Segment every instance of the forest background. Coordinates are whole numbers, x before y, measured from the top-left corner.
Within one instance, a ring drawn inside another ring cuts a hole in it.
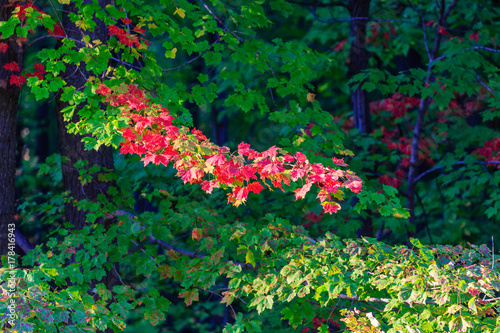
[[[498,254],[500,158],[499,117],[499,6],[493,1],[294,1],[276,0],[44,1],[1,0],[0,7],[0,230],[2,326],[11,332],[216,332],[315,332],[500,332]]]

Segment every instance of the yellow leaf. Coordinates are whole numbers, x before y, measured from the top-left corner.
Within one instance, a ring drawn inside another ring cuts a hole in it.
[[[176,14],[180,16],[182,18],[186,17],[185,16],[185,10],[180,8],[176,8],[176,12],[175,10],[174,15]]]
[[[171,51],[167,51],[165,54],[166,57],[169,58],[175,59],[177,50],[177,48],[173,48]]]
[[[149,23],[151,24],[148,24],[148,29],[155,29],[159,27],[155,24],[153,23]]]
[[[61,4],[70,4],[70,0],[59,0],[57,1]]]
[[[75,22],[75,25],[80,28],[84,30],[86,30],[91,27],[91,26],[87,24],[81,20],[79,20]]]
[[[248,263],[252,265],[254,268],[256,265],[255,259],[253,253],[249,250],[248,249],[246,256],[246,263]]]

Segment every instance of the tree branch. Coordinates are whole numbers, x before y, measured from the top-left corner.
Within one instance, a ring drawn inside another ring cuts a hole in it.
[[[32,249],[34,249],[34,247],[24,235],[24,233],[23,235],[16,225],[15,232],[15,243],[27,254]]]
[[[428,174],[440,169],[445,168],[442,166],[437,166],[424,172],[419,175],[413,182],[415,184],[422,178]],[[481,161],[477,161],[473,163],[476,164],[484,164],[482,165],[491,164],[500,164],[500,161],[487,161],[485,162]],[[454,165],[461,165],[468,164],[464,161],[459,161],[453,164]]]
[[[205,8],[214,18],[219,24],[224,25],[223,21],[218,17],[215,14],[209,7],[205,1],[203,0],[199,0],[203,5]],[[240,43],[244,42],[244,39],[243,39],[235,34],[232,30],[228,29],[226,30],[233,35]]]

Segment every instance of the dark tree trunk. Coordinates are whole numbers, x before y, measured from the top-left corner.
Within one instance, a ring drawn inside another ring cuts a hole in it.
[[[83,228],[86,223],[86,212],[78,209],[73,203],[85,199],[92,201],[96,201],[99,194],[106,193],[110,184],[93,179],[93,181],[83,186],[78,178],[80,173],[73,166],[79,160],[88,160],[88,166],[99,165],[104,168],[113,169],[113,157],[111,148],[102,146],[98,151],[85,149],[82,142],[83,136],[68,133],[63,116],[61,112],[68,104],[56,98],[56,110],[58,121],[60,149],[60,154],[68,159],[66,163],[62,163],[63,182],[65,191],[69,191],[72,201],[65,206],[65,218],[73,224],[76,230]],[[91,41],[97,39],[103,42],[108,40],[107,28],[103,22],[95,18],[97,26],[93,32],[80,30],[70,19],[69,15],[78,11],[74,4],[63,5],[62,21],[65,32],[69,38],[80,40],[83,35],[88,35]],[[64,79],[69,86],[73,86],[78,90],[86,84],[88,78],[91,74],[86,71],[85,66],[82,62],[78,68],[74,65],[67,65]],[[119,283],[119,276],[111,269],[101,281],[110,290]],[[98,0],[99,5],[103,8],[111,2],[108,0]],[[79,118],[76,111],[70,122],[76,122]],[[103,332],[113,332],[113,329],[107,329]],[[90,288],[95,284],[100,281],[93,281]]]
[[[366,48],[366,34],[367,18],[369,14],[371,0],[350,0],[348,4],[348,8],[352,19],[350,29],[350,37],[352,41],[348,64],[348,73],[349,79],[367,68],[370,55]],[[361,133],[371,133],[371,119],[366,91],[360,87],[352,92],[351,96],[354,118],[355,128],[359,129]]]
[[[79,160],[88,160],[89,166],[98,165],[109,169],[113,169],[113,163],[112,148],[102,146],[98,151],[92,150],[85,150],[84,145],[82,142],[83,136],[68,133],[66,126],[68,124],[63,119],[63,115],[60,111],[69,105],[58,98],[56,100],[56,110],[58,122],[60,151],[61,155],[69,160],[62,164],[63,179],[64,189],[70,192],[74,200],[66,205],[65,210],[65,216],[66,220],[72,222],[76,229],[81,229],[85,224],[86,216],[86,212],[78,209],[72,202],[87,199],[92,201],[96,200],[98,195],[107,191],[108,184],[104,182],[100,182],[96,180],[82,186],[79,178],[79,172],[74,168],[74,164]],[[93,32],[79,30],[69,18],[69,13],[75,13],[79,10],[72,4],[63,6],[62,19],[65,31],[69,38],[80,40],[83,35],[89,35],[91,40],[100,39],[103,43],[108,39],[107,30],[103,22],[96,19],[97,26]],[[73,86],[78,90],[86,84],[88,78],[91,74],[86,71],[83,62],[79,68],[72,64],[67,66],[64,78],[68,86]],[[70,122],[77,122],[79,118],[76,111]],[[103,9],[109,1],[100,0],[99,3]]]
[[[350,27],[350,38],[352,41],[348,64],[348,77],[351,78],[356,75],[367,69],[370,55],[366,48],[366,36],[367,18],[369,14],[371,0],[350,0],[348,4],[348,9],[352,20]],[[371,133],[372,129],[371,122],[371,118],[366,91],[360,87],[351,92],[351,101],[353,109],[354,125],[361,133]],[[372,217],[368,215],[361,219],[362,225],[357,231],[357,236],[374,237]]]
[[[8,48],[6,53],[0,53],[0,255],[5,255],[8,251],[8,226],[16,223],[14,219],[15,211],[15,169],[16,157],[15,153],[16,147],[16,121],[18,102],[20,92],[20,88],[9,84],[9,78],[13,73],[4,69],[3,66],[7,63],[15,61],[22,67],[22,54],[13,36],[7,40],[0,40],[0,41],[8,44]],[[10,3],[6,0],[0,0],[0,21],[6,21],[11,15],[14,6],[5,7]]]

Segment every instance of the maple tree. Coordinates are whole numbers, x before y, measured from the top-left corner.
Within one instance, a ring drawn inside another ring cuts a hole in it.
[[[133,325],[169,325],[173,313],[180,316],[202,303],[220,303],[225,320],[217,328],[227,332],[294,331],[415,332],[462,331],[495,332],[500,331],[498,260],[486,245],[465,245],[466,236],[482,233],[473,221],[480,219],[490,228],[498,222],[499,151],[495,53],[496,28],[490,26],[496,17],[491,2],[468,4],[457,1],[400,2],[393,9],[385,2],[351,0],[346,2],[256,1],[164,1],[158,3],[60,0],[61,9],[25,1],[1,1],[0,40],[2,105],[8,105],[1,117],[0,128],[15,127],[15,112],[21,88],[37,102],[55,97],[62,154],[48,158],[38,170],[63,185],[40,202],[34,196],[15,207],[13,191],[15,134],[9,132],[0,172],[7,185],[0,197],[5,198],[2,226],[15,224],[18,229],[38,218],[51,228],[44,244],[33,248],[18,231],[16,240],[26,253],[16,270],[1,269],[2,279],[15,273],[18,283],[12,296],[2,284],[1,300],[15,299],[17,320],[2,316],[3,326],[13,331],[122,331]],[[216,128],[223,129],[222,118],[231,116],[245,132],[243,123],[276,122],[274,138],[251,146],[248,140],[221,142],[221,132],[208,139],[207,126],[199,121],[193,128],[193,109],[211,110]],[[456,246],[423,244],[416,237],[430,237],[431,220],[456,226],[468,219],[473,231],[442,235],[434,241],[463,243]],[[420,53],[428,58],[425,65],[402,68],[394,65],[401,54]],[[22,60],[32,43],[48,39],[58,44],[36,50],[36,59]],[[308,33],[292,31],[286,20],[310,23]],[[190,328],[202,331],[214,331],[199,319]],[[136,209],[142,199],[152,206],[148,210]],[[421,199],[422,183],[433,192]],[[350,29],[336,29],[333,24],[348,22]],[[406,40],[417,40],[416,50],[411,51]],[[471,117],[480,113],[483,119],[473,126]],[[327,42],[326,53],[314,49]],[[443,214],[442,204],[455,208]],[[198,75],[178,74],[188,69]],[[325,24],[334,32],[326,35]],[[462,28],[471,20],[471,28]]]

